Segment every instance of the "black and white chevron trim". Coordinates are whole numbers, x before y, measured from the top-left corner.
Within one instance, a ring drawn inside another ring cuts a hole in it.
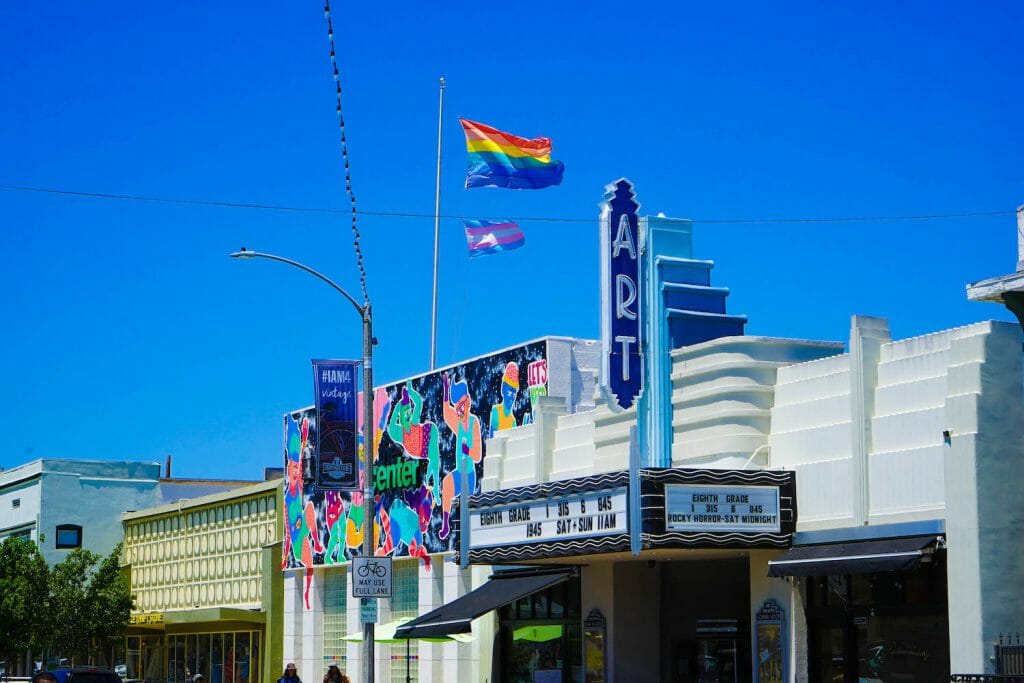
[[[624,486],[628,484],[628,472],[614,472],[567,480],[514,488],[498,491],[482,493],[471,496],[469,503],[471,508],[538,500],[570,494],[583,493]]]
[[[501,547],[477,549],[471,550],[469,555],[471,563],[497,563],[514,561],[533,560],[555,557],[566,557],[624,551],[630,548],[628,533],[596,538]]]
[[[640,474],[643,479],[661,484],[698,484],[721,485],[769,485],[782,486],[794,482],[794,473],[790,471],[744,470],[720,470],[669,468],[665,469],[660,468],[654,469],[640,469]]]
[[[693,532],[689,533],[679,532],[671,532],[660,534],[642,534],[642,540],[644,547],[654,548],[671,547],[701,547],[741,548],[789,547],[791,543],[791,534],[777,534],[764,533],[754,534]]]

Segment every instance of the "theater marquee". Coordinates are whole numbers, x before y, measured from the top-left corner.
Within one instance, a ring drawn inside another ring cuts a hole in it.
[[[789,547],[795,530],[797,514],[795,473],[790,471],[744,470],[714,470],[687,468],[648,468],[640,471],[644,510],[642,525],[642,540],[645,548],[697,547],[735,547],[739,548],[772,547]]]
[[[469,558],[470,563],[495,563],[628,550],[627,472],[619,472],[480,494],[470,497]]]
[[[586,538],[627,532],[626,487],[619,487],[537,500],[525,500],[514,504],[471,509],[471,549],[505,545],[515,543],[524,544]]]
[[[643,468],[638,471],[641,504],[640,537],[642,550],[681,548],[781,548],[790,547],[797,520],[795,472],[787,471],[743,470],[713,470],[690,468]],[[494,564],[630,551],[629,472],[618,472],[478,494],[469,498],[468,560],[470,564]]]
[[[781,531],[779,504],[779,488],[775,486],[721,486],[715,487],[672,484],[666,484],[664,488],[666,529],[674,531],[719,531],[757,533],[766,532],[777,533]]]

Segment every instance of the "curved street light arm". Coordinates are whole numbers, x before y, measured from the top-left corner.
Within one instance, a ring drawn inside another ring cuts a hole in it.
[[[277,255],[245,250],[244,248],[240,251],[231,253],[230,256],[234,258],[263,258],[284,263],[300,269],[322,280],[344,296],[356,309],[360,316],[364,316],[368,309],[368,305],[361,305],[345,290],[326,276],[311,268],[299,262],[283,257]]]

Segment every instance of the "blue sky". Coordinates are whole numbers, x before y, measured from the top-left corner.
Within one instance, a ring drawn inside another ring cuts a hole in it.
[[[335,22],[356,196],[361,210],[433,213],[438,76],[447,78],[442,212],[481,218],[552,217],[595,219],[604,184],[624,175],[634,180],[644,211],[695,219],[695,256],[715,260],[714,284],[730,287],[729,312],[748,314],[747,334],[846,340],[852,313],[887,316],[895,337],[908,337],[989,318],[1012,319],[1001,307],[966,302],[964,284],[1014,270],[1016,247],[1013,216],[934,221],[821,224],[700,223],[712,219],[918,215],[1013,209],[1024,200],[1020,3],[633,3],[336,3]],[[171,452],[177,475],[253,478],[280,461],[281,413],[312,402],[310,358],[360,355],[359,320],[346,302],[313,278],[275,263],[234,261],[226,255],[242,245],[300,260],[358,291],[350,228],[344,216],[128,202],[0,191],[0,432],[6,434],[0,468],[41,456],[159,460]],[[345,204],[324,17],[319,2],[131,3],[5,3],[0,21],[0,183],[107,193],[344,209]],[[518,251],[469,262],[459,222],[442,221],[438,357],[440,365],[548,334],[598,336],[597,223],[521,221],[528,245]],[[381,383],[422,372],[428,365],[433,219],[365,216],[360,221],[377,333],[376,377]],[[465,157],[457,115],[527,136],[548,135],[567,170],[562,186],[538,192],[462,188]]]

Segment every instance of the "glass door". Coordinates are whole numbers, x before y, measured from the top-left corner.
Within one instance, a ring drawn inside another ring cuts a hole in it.
[[[502,624],[503,640],[506,649],[505,664],[506,679],[512,683],[575,683],[583,680],[581,627],[577,624],[561,623],[534,623],[530,624]]]
[[[878,615],[855,620],[854,627],[856,631],[859,681],[866,683],[887,683],[891,681],[914,683],[949,680],[948,634],[948,622],[939,617],[925,615],[915,616],[900,616]]]
[[[809,653],[810,660],[809,664],[811,680],[820,683],[842,683],[846,680],[845,635],[845,629],[841,624],[809,629],[810,642]]]

